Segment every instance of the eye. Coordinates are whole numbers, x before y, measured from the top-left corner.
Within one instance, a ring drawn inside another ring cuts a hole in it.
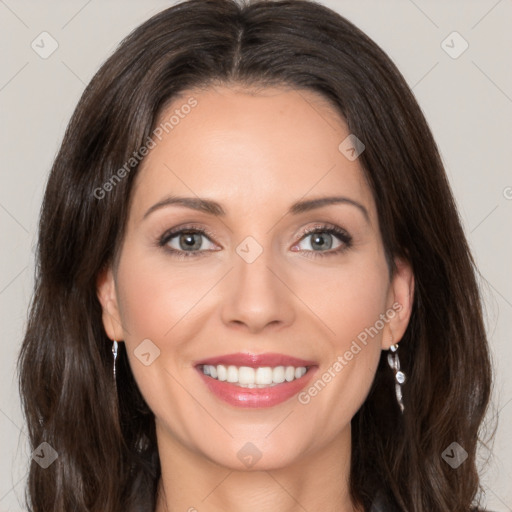
[[[323,224],[308,228],[303,232],[298,244],[296,244],[291,248],[297,252],[304,252],[311,255],[307,257],[320,257],[340,254],[352,247],[352,237],[343,229],[333,225]],[[174,228],[164,233],[156,243],[177,258],[201,257],[206,253],[218,250],[211,240],[213,236],[204,229],[187,226],[183,226],[178,228]],[[303,241],[307,242],[306,247],[296,250]],[[208,248],[207,239],[211,245]]]
[[[205,230],[196,228],[182,227],[165,232],[157,243],[177,257],[193,257],[198,256],[207,251],[215,250],[215,246],[209,238],[209,234]],[[214,248],[208,248],[208,244],[204,244],[207,239]]]
[[[348,249],[352,246],[352,237],[344,230],[336,226],[330,225],[317,225],[307,229],[302,235],[301,240],[307,241],[305,251],[310,253],[315,257],[320,257],[340,254]],[[300,247],[300,244],[293,247]]]

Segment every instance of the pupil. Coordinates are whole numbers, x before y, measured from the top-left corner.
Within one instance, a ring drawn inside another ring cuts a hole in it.
[[[193,237],[197,235],[192,233],[188,233],[190,234],[183,234],[180,239],[180,242],[183,242],[184,246],[188,249],[199,249],[201,245],[201,240],[195,241]]]
[[[329,243],[325,242],[324,237],[325,235],[316,234],[313,238],[312,244],[313,248],[316,244],[319,248],[325,248],[329,249],[333,243]]]

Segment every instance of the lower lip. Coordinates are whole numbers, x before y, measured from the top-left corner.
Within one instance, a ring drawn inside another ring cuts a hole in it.
[[[254,408],[271,407],[283,402],[300,392],[308,383],[317,367],[311,367],[301,378],[264,388],[247,388],[225,381],[220,381],[204,374],[200,368],[196,368],[209,390],[219,398],[229,404],[237,407]]]

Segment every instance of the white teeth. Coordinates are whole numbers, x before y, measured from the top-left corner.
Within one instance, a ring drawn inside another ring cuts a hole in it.
[[[227,369],[227,382],[233,383],[238,382],[238,372],[237,367],[229,365]]]
[[[272,368],[268,367],[260,367],[256,369],[255,382],[256,384],[263,385],[268,385],[272,384]]]
[[[295,369],[295,378],[299,378],[303,376],[306,372],[306,371],[305,367],[299,367]]]
[[[295,368],[291,366],[288,366],[284,372],[285,379],[287,382],[291,382],[295,377]]]
[[[217,379],[220,381],[226,381],[227,377],[227,372],[226,367],[222,365],[218,365],[216,368],[217,372]],[[203,368],[203,372],[205,367],[208,367],[210,370],[210,375],[211,373],[211,368],[215,368],[211,365],[204,365]]]
[[[225,381],[236,384],[242,387],[255,388],[269,387],[286,381],[289,382],[302,377],[307,371],[306,367],[281,366],[273,367],[262,367],[254,368],[245,366],[237,367],[233,365],[226,366],[224,365],[203,365],[202,370],[204,374],[221,381]]]
[[[280,383],[284,382],[285,378],[285,371],[283,366],[278,366],[273,369],[273,382],[276,383]]]
[[[250,367],[240,367],[238,371],[238,382],[243,385],[244,384],[254,384],[255,382],[255,372],[254,368]]]

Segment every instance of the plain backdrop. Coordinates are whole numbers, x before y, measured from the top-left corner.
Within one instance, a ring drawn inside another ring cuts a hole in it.
[[[512,72],[511,59],[512,37],[512,0],[506,0],[413,0],[323,0],[325,4],[354,22],[383,48],[398,66],[414,93],[438,142],[465,229],[479,269],[488,332],[496,374],[490,417],[500,417],[495,442],[486,450],[481,448],[482,474],[488,509],[498,512],[512,511],[512,346],[510,334],[512,327],[512,174]],[[32,292],[38,215],[47,176],[72,112],[87,83],[124,36],[152,15],[176,2],[171,1],[69,0],[36,2],[23,0],[0,0],[0,234],[0,320],[2,350],[0,360],[0,512],[24,510],[22,499],[27,472],[31,459],[19,399],[15,364],[26,323],[27,311]],[[45,51],[58,44],[58,48],[45,59],[31,47],[45,37]]]

